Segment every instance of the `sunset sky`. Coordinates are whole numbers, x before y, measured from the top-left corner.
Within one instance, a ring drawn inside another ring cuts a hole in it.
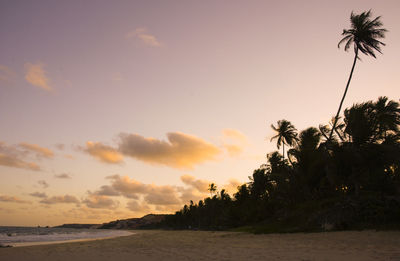
[[[233,193],[239,184],[246,182],[253,171],[266,161],[266,154],[276,150],[276,144],[269,141],[274,133],[270,126],[283,118],[291,121],[299,131],[308,127],[327,123],[336,112],[351,68],[353,53],[336,48],[343,29],[350,26],[349,18],[352,11],[358,13],[372,9],[373,16],[379,16],[388,30],[383,53],[375,59],[363,56],[357,66],[343,107],[384,96],[397,100],[400,96],[400,1],[341,0],[333,1],[141,1],[26,1],[0,0],[0,225],[56,225],[64,223],[100,223],[117,219],[139,217],[149,213],[173,213],[191,200],[197,201],[209,195],[206,188],[211,181]]]

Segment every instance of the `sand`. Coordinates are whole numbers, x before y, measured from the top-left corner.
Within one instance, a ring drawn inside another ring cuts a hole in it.
[[[0,260],[26,260],[35,261],[54,260],[65,261],[94,260],[98,261],[137,260],[234,260],[357,260],[400,260],[400,231],[357,231],[313,233],[278,234],[257,235],[233,232],[180,231],[136,231],[134,235],[110,239],[81,242],[7,248],[0,248]]]

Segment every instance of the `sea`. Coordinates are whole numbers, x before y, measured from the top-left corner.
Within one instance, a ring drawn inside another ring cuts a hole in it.
[[[132,235],[131,232],[122,230],[100,229],[87,229],[65,228],[39,227],[22,227],[4,226],[0,226],[0,246],[13,246],[13,247],[44,244],[50,244],[67,242],[84,241],[88,240],[109,238]]]

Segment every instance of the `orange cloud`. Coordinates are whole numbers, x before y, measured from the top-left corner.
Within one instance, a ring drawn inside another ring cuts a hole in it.
[[[89,191],[89,195],[95,199],[104,199],[104,203],[99,203],[101,207],[116,206],[109,198],[115,196],[122,196],[129,199],[133,199],[126,206],[129,210],[144,214],[150,212],[157,213],[170,213],[178,210],[185,204],[189,204],[190,200],[196,202],[209,196],[208,189],[208,185],[213,182],[199,179],[189,175],[185,175],[181,176],[181,180],[187,186],[178,186],[147,184],[138,181],[127,176],[114,175],[107,177],[111,184],[101,186],[99,190],[92,192]],[[236,180],[230,180],[226,185],[217,187],[225,188],[226,192],[231,194],[237,191],[237,187],[241,184]],[[90,207],[89,203],[94,203],[85,199],[85,203]]]
[[[162,46],[162,45],[154,35],[150,34],[146,28],[138,28],[133,31],[129,32],[125,34],[125,38],[129,39],[134,38],[140,39],[142,42],[149,46],[154,47],[158,47]]]
[[[220,153],[220,149],[213,145],[195,136],[186,134],[179,132],[175,132],[171,133],[167,133],[168,142],[152,138],[146,138],[137,134],[120,134],[121,141],[119,145],[119,149],[123,154],[151,164],[165,165],[170,167],[182,169],[190,169],[194,167],[194,165],[202,163],[209,160],[215,160],[216,156]]]
[[[127,208],[132,211],[137,212],[143,213],[146,214],[150,212],[151,210],[151,208],[146,204],[141,203],[135,200],[134,200],[127,202]]]
[[[172,205],[181,204],[179,197],[175,188],[171,186],[161,186],[149,185],[149,188],[147,193],[144,198],[144,199],[148,204],[159,205]]]
[[[202,199],[203,199],[210,195],[208,193],[204,191],[200,191],[195,188],[191,187],[187,188],[179,187],[177,187],[177,190],[180,194],[180,198],[181,202],[180,206],[176,209],[175,210],[179,209],[182,205],[187,204],[191,201],[196,202],[197,202]]]
[[[46,71],[44,69],[44,65],[40,63],[37,64],[25,63],[24,68],[25,66],[26,73],[25,77],[26,81],[35,86],[47,91],[51,91],[52,89],[50,85],[49,84],[49,80],[46,75]]]
[[[195,178],[195,177],[188,175],[184,175],[180,177],[181,181],[185,184],[191,186],[195,188],[199,191],[202,192],[206,192],[208,191],[208,187],[211,182],[204,180],[200,180]]]
[[[117,208],[119,204],[119,202],[110,198],[106,196],[94,194],[89,192],[89,196],[84,200],[83,199],[82,203],[85,203],[87,207],[92,208],[96,208],[113,209]]]
[[[73,203],[78,204],[81,202],[74,196],[70,195],[66,194],[68,195],[55,196],[47,198],[44,199],[40,201],[40,203],[47,204],[51,204],[68,203]]]
[[[179,190],[177,187],[168,185],[160,186],[152,184],[145,184],[130,178],[126,176],[113,175],[113,176],[106,177],[111,180],[111,186],[102,186],[100,190],[92,194],[111,195],[119,195],[114,192],[117,192],[124,197],[138,200],[142,196],[145,202],[151,205],[167,205],[180,204],[182,203],[180,199]]]
[[[111,185],[111,187],[105,187],[104,185],[100,191],[101,192],[102,190],[104,195],[106,191],[111,194],[113,190],[128,198],[137,199],[139,198],[139,194],[144,194],[148,193],[148,187],[147,185],[135,180],[130,178],[126,176],[122,177],[118,175],[108,176],[107,178],[112,180]]]
[[[3,202],[21,203],[30,203],[29,201],[25,201],[13,196],[1,195],[0,196],[0,201]]]
[[[115,190],[112,186],[106,185],[102,185],[99,190],[95,191],[93,194],[104,196],[117,196],[121,195],[119,191]]]
[[[39,145],[35,144],[31,144],[23,142],[19,144],[19,146],[27,150],[29,150],[36,153],[38,157],[52,158],[54,155],[53,151],[47,148],[41,147]]]
[[[83,150],[99,160],[106,163],[118,164],[123,162],[123,156],[115,149],[110,146],[105,145],[99,142],[94,142],[88,141],[86,144],[86,148],[83,149]]]
[[[0,154],[0,165],[4,166],[11,167],[26,169],[30,170],[37,171],[41,170],[39,166],[36,163],[32,162],[27,162],[23,160],[17,158],[16,156],[12,155],[8,155],[1,153]]]
[[[178,187],[178,190],[181,194],[181,199],[185,204],[191,200],[195,202],[208,196],[209,196],[208,189],[209,184],[213,183],[212,181],[196,179],[195,177],[188,175],[181,176],[181,180],[184,184],[189,186],[189,188],[184,188]],[[227,184],[221,185],[216,184],[219,190],[225,189],[226,193],[231,194],[231,195],[237,192],[237,187],[243,183],[235,179],[230,179]]]

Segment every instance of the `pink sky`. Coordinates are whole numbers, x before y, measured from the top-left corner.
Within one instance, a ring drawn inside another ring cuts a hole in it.
[[[237,185],[247,181],[253,170],[265,162],[265,155],[277,148],[268,139],[274,134],[270,126],[281,119],[290,120],[298,130],[327,123],[336,112],[351,66],[353,55],[337,48],[342,30],[349,27],[350,13],[372,10],[374,16],[381,15],[384,26],[388,31],[383,52],[376,60],[365,56],[357,65],[344,107],[384,95],[399,100],[400,21],[398,1],[153,1],[13,1],[0,0],[0,108],[0,225],[55,225],[63,223],[98,223],[118,219],[141,216],[148,213],[172,213],[191,199],[196,201],[208,195],[206,186],[212,182],[233,192]]]

